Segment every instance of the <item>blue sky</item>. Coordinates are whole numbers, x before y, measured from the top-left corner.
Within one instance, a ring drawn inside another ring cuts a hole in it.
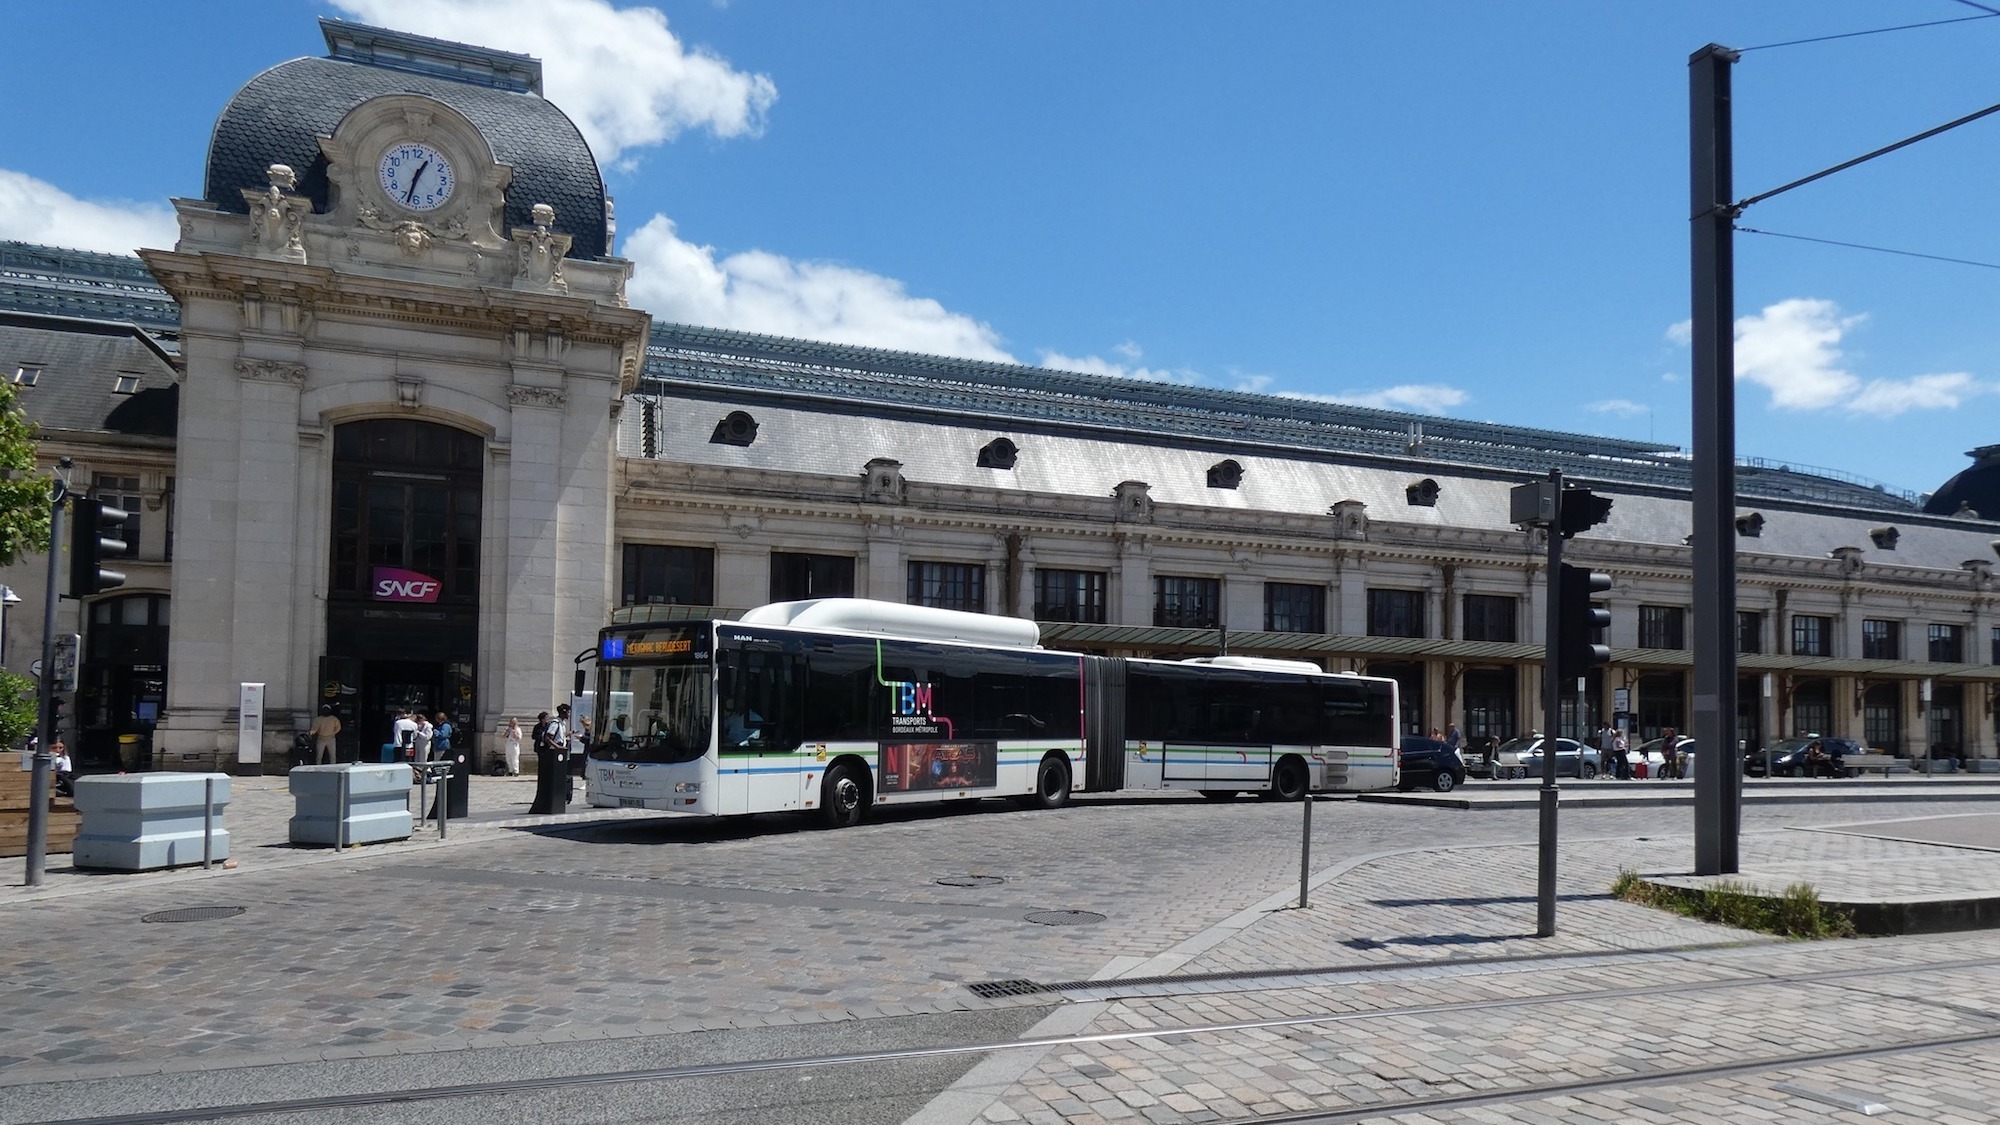
[[[354,0],[152,4],[69,0],[0,6],[11,106],[0,118],[0,236],[115,251],[172,242],[170,197],[201,194],[203,154],[215,116],[241,83],[278,61],[325,52],[314,18],[332,14],[541,56],[550,97],[577,119],[604,165],[619,217],[619,253],[635,259],[634,303],[668,319],[1278,394],[1322,396],[1403,410],[1689,445],[1687,56],[1709,41],[1749,50],[1735,68],[1736,194],[1744,198],[2000,101],[1992,70],[2000,28],[1984,0],[1677,2],[1284,2],[701,2],[614,6],[594,0]],[[2000,114],[1749,209],[1743,227],[1984,263],[1963,265],[1750,233],[1738,236],[1739,455],[1834,469],[1921,493],[1965,467],[1964,450],[2000,441],[2000,211]],[[1791,46],[1764,45],[1950,19],[1964,22]]]

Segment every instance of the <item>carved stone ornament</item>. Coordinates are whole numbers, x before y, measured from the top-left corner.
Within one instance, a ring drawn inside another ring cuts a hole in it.
[[[296,194],[296,174],[292,168],[283,164],[272,164],[266,169],[270,185],[264,189],[240,189],[251,216],[247,247],[253,256],[305,263],[306,253],[303,243],[303,225],[305,216],[311,213],[311,200]]]
[[[902,464],[894,459],[878,457],[867,462],[863,474],[864,497],[867,502],[887,504],[902,504],[907,494],[907,483],[902,474]]]
[[[240,358],[235,361],[235,369],[240,378],[249,380],[287,384],[296,387],[302,386],[305,381],[307,370],[305,364]]]
[[[1366,539],[1368,528],[1367,504],[1363,500],[1348,499],[1336,502],[1329,509],[1334,522],[1334,531],[1336,538]]]
[[[423,382],[420,378],[399,376],[396,380],[398,403],[403,409],[414,410],[419,409],[422,403]]]
[[[1150,497],[1150,484],[1142,481],[1123,481],[1115,487],[1113,495],[1116,507],[1115,518],[1120,522],[1150,523],[1153,517],[1154,503]]]
[[[517,255],[517,266],[513,285],[516,289],[567,293],[567,283],[562,270],[563,259],[572,243],[572,236],[553,232],[551,228],[555,218],[554,208],[544,203],[536,203],[531,209],[534,226],[530,228],[514,228],[511,232]]]
[[[561,410],[567,404],[567,396],[566,392],[556,388],[534,387],[515,384],[507,387],[507,399],[511,406],[527,406]]]

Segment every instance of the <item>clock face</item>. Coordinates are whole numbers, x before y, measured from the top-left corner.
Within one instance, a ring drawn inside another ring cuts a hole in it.
[[[422,142],[411,141],[395,144],[383,153],[377,166],[381,188],[396,205],[411,211],[429,212],[445,204],[451,197],[456,185],[455,173],[448,159],[434,147]]]

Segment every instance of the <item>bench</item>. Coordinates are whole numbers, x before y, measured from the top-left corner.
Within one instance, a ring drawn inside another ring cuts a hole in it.
[[[1865,771],[1877,771],[1885,778],[1892,772],[1908,772],[1909,764],[1904,760],[1887,754],[1859,754],[1846,756],[1841,759],[1842,767],[1847,776],[1854,777]]]
[[[32,771],[19,769],[14,755],[0,756],[0,857],[21,857],[27,854],[28,823],[32,792]],[[69,798],[54,795],[54,776],[50,774],[51,795],[44,852],[51,854],[71,852],[82,819]]]

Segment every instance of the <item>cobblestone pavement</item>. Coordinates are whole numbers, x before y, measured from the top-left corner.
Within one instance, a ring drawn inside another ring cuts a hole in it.
[[[1396,1121],[1840,1120],[1845,1089],[1922,1120],[1989,1120],[2000,1099],[2000,1053],[1991,1040],[1828,1063],[1718,1072],[1723,1064],[1994,1032],[2000,1010],[2000,941],[1993,934],[1785,944],[1616,902],[1604,893],[1621,869],[1670,875],[1693,859],[1686,808],[1575,809],[1564,813],[1557,935],[1535,938],[1533,815],[1330,802],[1317,805],[1309,907],[1299,909],[1299,806],[1148,799],[1088,799],[1061,813],[901,811],[854,830],[809,833],[782,817],[718,823],[594,809],[564,818],[527,818],[531,781],[475,778],[472,818],[408,841],[337,852],[286,845],[283,779],[236,779],[228,820],[237,869],[120,875],[79,874],[54,857],[44,887],[0,886],[0,1120],[39,1119],[11,1106],[8,1088],[129,1075],[1017,1007],[1055,1007],[1039,1035],[1213,1028],[995,1053],[916,1118],[925,1122],[1209,1121],[1468,1096],[1497,1099],[1381,1114]],[[2000,887],[2000,853],[1814,830],[1895,814],[1974,815],[2000,805],[1941,797],[1923,802],[1746,811],[1745,869],[1833,884],[1956,891]],[[145,923],[147,914],[204,905],[243,907],[238,916],[178,925]],[[1009,979],[1067,987],[987,997],[967,986]],[[1027,918],[1048,911],[1066,919],[1100,924],[1040,925]]]

